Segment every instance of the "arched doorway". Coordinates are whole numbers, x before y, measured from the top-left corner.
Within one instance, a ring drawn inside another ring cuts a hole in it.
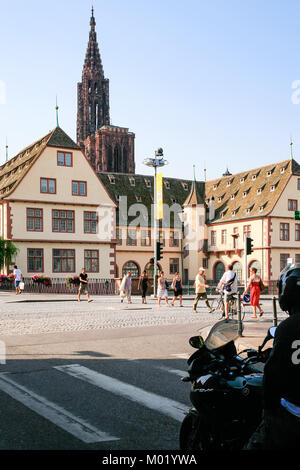
[[[238,282],[238,283],[242,283],[242,267],[240,262],[237,261],[232,264],[233,268],[233,270],[236,274]]]
[[[248,276],[250,276],[250,271],[252,267],[253,269],[253,267],[257,269],[257,275],[261,277],[261,266],[259,262],[260,261],[254,260],[256,261],[252,261],[249,266]]]
[[[134,278],[139,278],[140,272],[140,270],[138,266],[135,262],[131,261],[125,263],[122,270],[122,274],[123,276],[127,274],[130,270],[131,274],[131,277]]]
[[[217,285],[218,284],[225,271],[225,267],[224,264],[220,261],[216,263],[214,269],[214,281]]]
[[[148,262],[145,267],[144,269],[146,270],[147,276],[149,278],[153,278],[154,276],[154,263],[152,263]],[[157,265],[157,273],[159,276],[161,269],[161,267],[158,262]]]

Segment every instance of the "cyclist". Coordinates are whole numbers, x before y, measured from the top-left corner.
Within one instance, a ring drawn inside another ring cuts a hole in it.
[[[216,290],[218,291],[222,289],[223,287],[224,296],[225,312],[225,318],[228,319],[229,317],[229,308],[233,299],[233,295],[237,293],[238,291],[238,285],[236,273],[233,270],[233,266],[229,265],[226,272],[225,272],[220,280]]]
[[[290,448],[295,449],[299,447],[300,433],[300,316],[300,264],[289,266],[281,273],[277,283],[280,307],[289,314],[289,318],[282,321],[276,330],[272,351],[264,369],[264,388],[263,392],[264,404],[264,417],[263,421],[248,443],[247,449],[285,449]]]

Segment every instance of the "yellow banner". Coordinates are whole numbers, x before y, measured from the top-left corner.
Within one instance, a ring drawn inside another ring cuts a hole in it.
[[[162,174],[157,174],[156,177],[156,201],[157,205],[156,210],[157,220],[162,219],[163,217],[163,185]]]

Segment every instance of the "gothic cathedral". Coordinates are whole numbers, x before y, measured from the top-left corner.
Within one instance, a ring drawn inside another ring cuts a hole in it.
[[[95,28],[96,23],[92,8],[92,15],[90,21],[90,27],[89,40],[86,53],[82,75],[82,82],[78,83],[77,92],[78,96],[77,127],[77,142],[97,172],[135,173],[134,148],[134,143],[135,135],[126,128],[113,125],[110,124],[109,95],[109,80],[104,77],[104,72],[100,55]]]

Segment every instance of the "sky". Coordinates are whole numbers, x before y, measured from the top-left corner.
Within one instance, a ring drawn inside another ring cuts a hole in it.
[[[15,0],[11,2],[0,0],[0,164],[5,163],[5,147],[7,138],[9,158],[56,127],[55,102],[57,96],[59,108],[59,126],[76,141],[77,85],[80,80],[88,40],[91,9],[93,3],[97,35],[105,76],[110,82],[110,102],[111,124],[126,127],[135,134],[136,173],[151,174],[151,170],[143,164],[144,158],[153,156],[157,148],[162,147],[168,164],[162,170],[163,176],[193,179],[193,164],[197,180],[203,180],[206,168],[206,179],[211,180],[222,176],[227,167],[232,174],[290,158],[291,139],[294,159],[300,163],[300,3],[296,0],[128,0],[43,0]]]

